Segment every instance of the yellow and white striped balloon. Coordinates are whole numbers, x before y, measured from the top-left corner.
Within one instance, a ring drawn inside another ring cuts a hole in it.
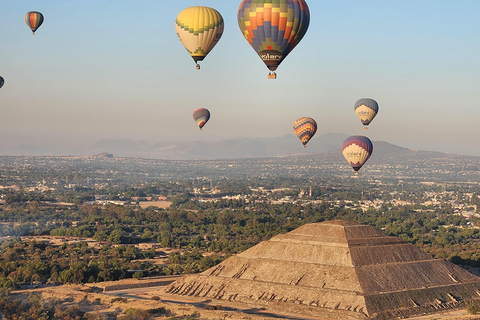
[[[183,10],[176,18],[175,26],[176,32],[181,42],[184,46],[195,62],[202,61],[213,48],[220,39],[223,33],[224,27],[224,22],[223,18],[219,12],[213,8],[202,6],[194,6]]]

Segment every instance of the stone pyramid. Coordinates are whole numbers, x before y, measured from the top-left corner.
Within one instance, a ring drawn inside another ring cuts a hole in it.
[[[224,261],[220,264],[200,274],[188,276],[169,285],[164,291],[169,294],[211,299],[219,303],[236,303],[290,314],[311,315],[327,319],[388,319],[463,307],[480,297],[480,278],[449,262],[433,258],[416,247],[398,238],[386,235],[373,227],[345,221],[329,221],[321,223],[308,224],[288,233],[276,236]]]

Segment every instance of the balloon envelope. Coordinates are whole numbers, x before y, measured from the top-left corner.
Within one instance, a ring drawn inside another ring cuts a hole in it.
[[[176,32],[181,42],[184,46],[195,62],[202,61],[213,48],[220,39],[223,33],[224,27],[224,23],[223,18],[219,12],[213,8],[202,6],[194,6],[185,9],[178,14],[175,23]]]
[[[5,82],[3,77],[0,76],[0,88],[2,88]]]
[[[359,118],[363,125],[369,125],[370,123],[374,118],[378,112],[378,104],[375,100],[367,98],[365,98],[357,101],[354,106],[354,110],[358,118]]]
[[[204,128],[203,127],[210,118],[210,111],[205,108],[200,108],[193,111],[193,118],[196,122],[200,129]]]
[[[293,128],[295,133],[302,143],[305,146],[314,135],[316,132],[317,128],[317,124],[315,120],[311,118],[307,117],[302,117],[297,119],[294,123]]]
[[[270,70],[274,71],[305,35],[309,25],[310,15],[308,6],[304,0],[243,0],[238,8],[237,18],[240,29],[246,39]]]
[[[344,157],[350,164],[355,171],[358,171],[369,158],[373,151],[373,145],[369,138],[362,136],[349,136],[344,142],[342,146],[342,152]]]
[[[44,20],[44,19],[43,15],[39,12],[35,11],[29,11],[25,16],[25,21],[26,23],[32,31],[34,35],[35,33],[35,32],[42,24]]]

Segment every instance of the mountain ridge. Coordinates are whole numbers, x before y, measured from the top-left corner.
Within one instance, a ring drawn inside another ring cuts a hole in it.
[[[278,137],[268,138],[247,138],[243,137],[212,141],[178,141],[149,143],[144,141],[120,140],[99,140],[90,147],[90,154],[101,153],[110,153],[120,157],[131,157],[170,160],[219,160],[298,156],[319,155],[327,156],[331,153],[341,156],[341,146],[348,135],[341,133],[329,133],[313,138],[304,149],[296,136],[290,134]],[[453,156],[453,154],[436,151],[429,151],[415,150],[395,145],[385,141],[372,141],[374,146],[372,158],[378,157],[376,150],[385,154],[381,158],[394,158],[408,154],[412,156],[421,153],[426,153],[430,157],[434,155],[439,156],[445,155]],[[475,156],[457,155],[469,157]]]
[[[252,138],[242,137],[214,140],[201,140],[191,141],[174,140],[158,142],[153,141],[126,139],[102,139],[82,147],[72,146],[68,149],[31,146],[25,149],[21,148],[2,148],[4,156],[89,156],[101,154],[110,154],[116,157],[124,157],[163,160],[221,160],[250,159],[274,157],[307,156],[312,155],[330,158],[330,152],[335,157],[341,157],[341,146],[348,135],[343,133],[328,133],[323,135],[315,136],[304,149],[298,138],[292,134],[268,138]],[[385,141],[373,141],[374,148],[370,163],[376,158],[389,159],[407,155],[423,157],[422,154],[428,154],[428,157],[451,157],[455,154],[436,151],[429,151],[415,150],[395,145]],[[457,155],[464,157],[478,157],[466,155]]]
[[[89,149],[90,153],[111,153],[123,157],[134,157],[171,160],[205,160],[228,159],[239,159],[305,155],[322,154],[338,150],[340,150],[343,142],[349,135],[341,133],[328,133],[323,135],[317,136],[309,142],[306,148],[303,148],[301,143],[296,136],[290,134],[282,136],[269,138],[248,138],[244,137],[232,138],[214,141],[171,141],[150,143],[145,141],[138,141],[123,139],[110,139],[100,140],[91,145]]]

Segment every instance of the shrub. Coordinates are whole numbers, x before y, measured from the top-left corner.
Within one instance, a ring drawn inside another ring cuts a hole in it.
[[[137,320],[146,320],[150,318],[151,316],[150,312],[149,312],[145,310],[134,308],[130,308],[125,311],[126,319]]]
[[[151,309],[149,310],[151,314],[157,315],[168,316],[172,314],[172,312],[164,307],[160,307],[160,308]]]
[[[467,306],[467,312],[470,314],[475,315],[473,314],[478,314],[480,311],[480,305],[477,303],[473,303]]]

